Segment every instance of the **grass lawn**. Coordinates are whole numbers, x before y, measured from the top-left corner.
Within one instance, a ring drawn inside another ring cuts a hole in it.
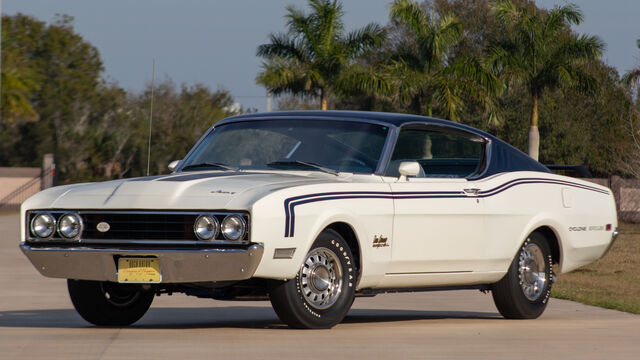
[[[640,314],[640,224],[620,223],[619,226],[621,233],[608,254],[597,262],[565,274],[560,275],[552,290],[552,297],[576,301],[587,304],[633,313]]]

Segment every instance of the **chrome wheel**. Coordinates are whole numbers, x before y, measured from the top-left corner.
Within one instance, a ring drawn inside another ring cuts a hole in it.
[[[546,261],[542,250],[536,243],[528,243],[522,250],[519,256],[519,271],[520,285],[524,295],[529,301],[534,301],[540,298],[545,290],[545,286],[548,280],[547,277]]]
[[[340,296],[342,288],[342,266],[336,254],[328,248],[316,248],[309,253],[299,273],[299,279],[300,289],[306,302],[313,307],[317,309],[326,309],[332,306]]]

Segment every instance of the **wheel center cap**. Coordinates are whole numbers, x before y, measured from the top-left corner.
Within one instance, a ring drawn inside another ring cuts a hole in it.
[[[311,277],[313,285],[318,291],[324,291],[328,289],[330,285],[329,272],[327,268],[323,266],[317,266],[311,273]]]

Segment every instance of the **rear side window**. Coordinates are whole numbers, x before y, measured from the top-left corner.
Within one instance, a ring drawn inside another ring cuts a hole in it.
[[[472,134],[468,135],[456,132],[450,132],[427,129],[402,129],[398,137],[391,161],[386,172],[386,176],[399,176],[398,170],[399,164],[403,161],[417,161],[421,166],[422,170],[417,177],[454,178],[465,178],[475,174],[482,168],[485,145],[484,140]]]

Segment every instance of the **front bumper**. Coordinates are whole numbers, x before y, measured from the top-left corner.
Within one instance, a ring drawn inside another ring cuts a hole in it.
[[[117,258],[122,257],[154,257],[159,259],[163,283],[180,283],[222,281],[244,280],[253,276],[260,262],[264,249],[262,245],[254,244],[245,249],[208,249],[186,250],[143,250],[121,249],[101,249],[82,247],[33,247],[27,244],[20,244],[21,249],[41,274],[47,277],[117,282]]]

